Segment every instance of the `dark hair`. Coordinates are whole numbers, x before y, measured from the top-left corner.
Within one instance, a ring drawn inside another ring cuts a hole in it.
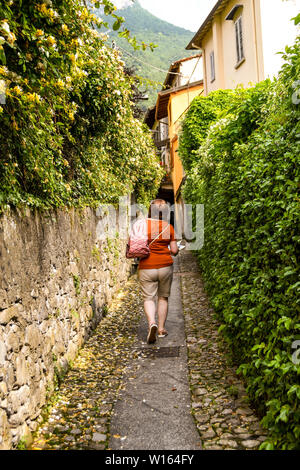
[[[148,213],[148,218],[156,219],[169,221],[170,215],[170,209],[169,205],[165,200],[161,199],[156,199],[152,201],[151,202]]]

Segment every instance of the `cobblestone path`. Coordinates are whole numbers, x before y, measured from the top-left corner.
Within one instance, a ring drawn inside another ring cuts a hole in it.
[[[193,412],[202,441],[203,449],[220,450],[248,450],[252,449],[257,450],[266,437],[265,431],[261,428],[258,418],[248,404],[247,395],[242,381],[235,373],[236,368],[229,365],[227,345],[218,333],[219,325],[215,318],[214,312],[209,303],[197,265],[196,261],[192,254],[187,252],[180,259],[182,294],[188,352],[188,363]]]
[[[136,276],[133,276],[111,304],[105,317],[81,350],[61,384],[53,403],[49,408],[47,417],[41,424],[29,449],[33,450],[68,449],[84,449],[105,450],[111,438],[122,439],[121,435],[110,436],[110,423],[114,408],[122,389],[122,378],[130,373],[132,364],[138,357],[134,347],[137,339],[138,328],[143,311],[143,307]],[[247,397],[242,381],[235,375],[235,368],[228,363],[226,346],[218,332],[218,324],[210,307],[194,257],[189,253],[181,252],[179,259],[179,274],[181,281],[182,295],[188,355],[188,365],[193,415],[199,432],[199,448],[216,450],[229,449],[257,449],[266,437],[259,424],[259,420],[248,404]]]
[[[122,376],[132,356],[132,345],[143,309],[142,304],[138,291],[137,279],[133,276],[114,299],[106,315],[79,353],[71,369],[64,378],[46,419],[40,426],[30,447],[31,450],[48,450],[52,449],[69,450],[103,450],[107,448],[111,413],[120,389]]]

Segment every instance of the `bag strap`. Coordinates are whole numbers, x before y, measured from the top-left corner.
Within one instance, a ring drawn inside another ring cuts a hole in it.
[[[149,245],[150,248],[150,245],[156,241],[163,233],[169,226],[169,223],[159,234]]]

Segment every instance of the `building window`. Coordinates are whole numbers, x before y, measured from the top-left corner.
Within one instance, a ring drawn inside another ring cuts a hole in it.
[[[210,55],[210,59],[211,75],[211,81],[212,83],[215,79],[216,78],[215,73],[215,59],[214,52],[211,52]]]
[[[242,16],[240,16],[235,23],[236,46],[237,54],[237,64],[239,64],[245,58],[244,55],[243,37],[242,22]]]

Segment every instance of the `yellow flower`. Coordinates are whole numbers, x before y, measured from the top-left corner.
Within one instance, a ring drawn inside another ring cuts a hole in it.
[[[89,18],[92,22],[96,22],[98,18],[97,17],[95,14],[90,14],[90,18]]]
[[[27,96],[28,101],[33,102],[39,103],[40,101],[40,96],[36,93],[27,93],[26,98]]]
[[[21,87],[20,86],[16,86],[11,90],[17,95],[21,95],[23,91]]]
[[[54,37],[53,36],[49,36],[47,39],[47,44],[51,45],[49,46],[54,46],[56,43],[56,41]]]
[[[11,45],[16,41],[16,37],[14,33],[9,33],[8,36],[7,40]]]
[[[0,74],[5,75],[9,72],[8,71],[7,67],[3,66],[0,66]]]
[[[44,31],[40,29],[38,29],[35,34],[36,37],[40,37],[44,35]]]
[[[48,9],[46,4],[44,2],[43,4],[39,4],[38,3],[37,8],[39,11],[47,16],[48,14]]]
[[[65,33],[69,32],[69,29],[67,25],[65,24],[63,24],[62,27],[63,32],[67,32]]]
[[[85,20],[89,18],[89,11],[85,8],[78,14],[80,15],[78,15],[81,20]]]
[[[51,8],[50,7],[47,11],[47,15],[49,18],[53,18],[55,15],[55,13],[53,9]]]
[[[73,112],[69,112],[68,115],[71,120],[74,120],[74,113]]]
[[[59,79],[58,79],[56,83],[58,87],[63,88],[65,87],[65,84],[63,80]]]

